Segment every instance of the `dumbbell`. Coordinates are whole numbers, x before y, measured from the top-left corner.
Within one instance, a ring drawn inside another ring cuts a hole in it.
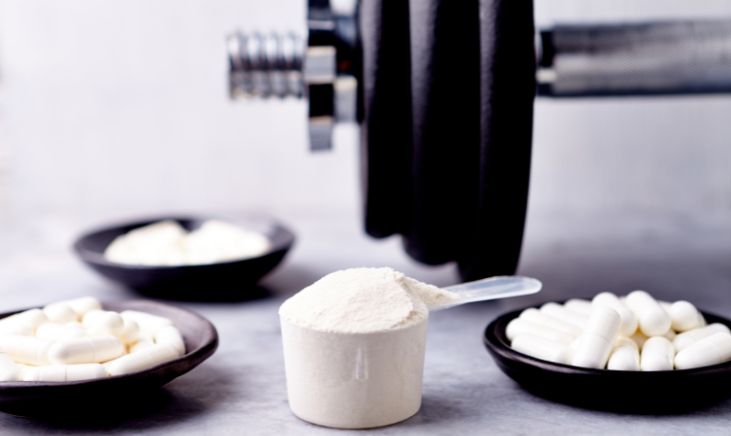
[[[456,261],[463,280],[514,273],[520,256],[529,185],[533,108],[536,95],[554,97],[653,95],[731,92],[731,20],[559,25],[535,32],[532,2],[501,0],[308,0],[307,38],[291,34],[233,33],[227,38],[232,98],[293,96],[308,99],[311,150],[331,149],[333,127],[340,122],[357,122],[361,128],[364,223],[366,232],[377,239],[402,234],[406,252],[417,261],[433,265]]]

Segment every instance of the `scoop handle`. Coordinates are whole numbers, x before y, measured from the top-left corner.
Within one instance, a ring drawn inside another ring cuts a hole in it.
[[[485,301],[527,295],[533,294],[539,292],[542,287],[542,283],[538,280],[534,278],[519,276],[496,276],[488,278],[447,287],[444,289],[458,294],[459,298],[457,301],[451,301],[447,304],[430,307],[431,311],[438,310],[478,301]]]

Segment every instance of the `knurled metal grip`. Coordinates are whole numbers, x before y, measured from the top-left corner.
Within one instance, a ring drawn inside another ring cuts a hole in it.
[[[358,79],[360,75],[360,54],[358,34],[358,0],[308,0],[308,35],[304,37],[290,33],[272,33],[268,34],[235,32],[226,37],[229,62],[229,85],[230,95],[233,99],[253,97],[262,98],[306,98],[308,106],[309,130],[309,143],[312,150],[329,150],[332,146],[334,126],[339,122],[358,122],[357,111]]]

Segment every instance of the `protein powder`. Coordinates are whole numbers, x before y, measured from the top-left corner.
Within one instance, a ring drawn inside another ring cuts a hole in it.
[[[421,403],[421,388],[429,307],[457,298],[453,293],[417,281],[389,268],[354,268],[329,274],[286,301],[280,309],[289,402],[293,413],[304,420],[325,426],[341,428],[367,428],[387,425],[404,420],[417,412]]]

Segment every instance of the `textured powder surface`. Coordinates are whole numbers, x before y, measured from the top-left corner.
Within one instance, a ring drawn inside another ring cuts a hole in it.
[[[365,333],[389,330],[412,325],[426,319],[431,306],[444,304],[457,298],[455,294],[407,277],[401,273],[389,268],[353,268],[329,274],[285,301],[280,308],[280,315],[289,322],[299,326],[322,331],[344,333]]]
[[[105,250],[105,256],[108,260],[125,264],[170,266],[177,265],[194,265],[215,263],[259,256],[270,249],[270,242],[264,235],[219,220],[208,220],[198,229],[188,232],[181,225],[174,221],[162,221],[138,228],[116,238]]]

